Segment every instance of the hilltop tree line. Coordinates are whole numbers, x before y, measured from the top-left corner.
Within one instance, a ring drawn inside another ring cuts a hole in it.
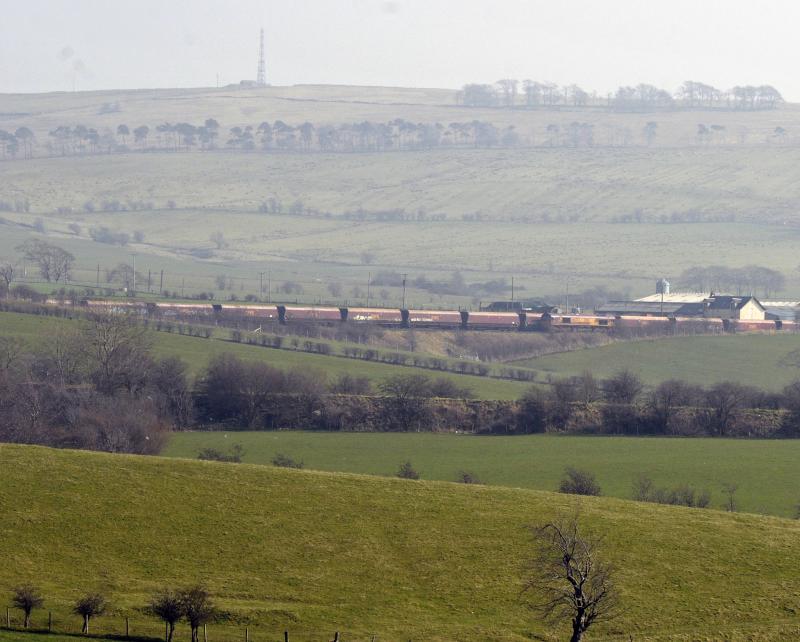
[[[201,126],[186,122],[162,123],[154,127],[144,124],[132,128],[123,123],[116,127],[99,129],[81,124],[60,126],[50,131],[44,140],[39,140],[29,127],[20,127],[13,131],[0,130],[0,159],[32,158],[36,149],[50,156],[66,156],[156,151],[186,152],[223,150],[245,152],[342,153],[370,153],[462,148],[566,147],[579,148],[595,146],[599,138],[593,123],[576,120],[566,123],[548,123],[541,132],[520,133],[514,125],[499,126],[484,120],[443,123],[439,122],[423,123],[398,118],[388,122],[366,122],[331,125],[316,125],[308,121],[293,125],[280,120],[224,128],[214,119],[207,119]],[[653,120],[636,129],[626,126],[608,126],[602,133],[602,144],[609,146],[654,145],[658,138],[658,122]],[[693,136],[696,145],[728,144],[734,140],[739,144],[747,144],[750,134],[743,126],[731,137],[725,126],[713,123],[697,123]],[[471,86],[467,106],[498,106],[493,86]],[[618,109],[645,111],[662,108],[663,100],[650,104],[635,91],[630,98],[615,98]],[[777,125],[765,139],[766,143],[785,144],[789,139],[789,130]],[[755,105],[778,104],[758,100]]]
[[[547,108],[569,107],[574,108],[592,106],[605,107],[618,111],[649,111],[679,109],[761,110],[775,108],[784,102],[781,92],[769,85],[751,86],[736,86],[728,90],[722,90],[703,82],[686,81],[674,92],[643,83],[635,86],[621,86],[614,92],[602,97],[587,91],[575,84],[560,87],[555,83],[532,80],[502,79],[493,84],[466,84],[457,94],[457,103],[472,107]]]
[[[693,266],[688,268],[680,275],[678,282],[683,288],[698,292],[732,292],[738,295],[755,295],[759,293],[768,298],[785,287],[785,276],[777,271],[763,266],[751,265],[739,268],[733,268],[717,265],[710,266]]]

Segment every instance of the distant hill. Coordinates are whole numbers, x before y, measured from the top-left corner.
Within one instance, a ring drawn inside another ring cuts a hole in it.
[[[101,589],[112,595],[115,617],[131,614],[135,623],[149,594],[160,587],[204,581],[228,613],[228,625],[249,623],[252,639],[276,638],[286,627],[302,640],[341,631],[345,639],[470,639],[496,640],[563,639],[563,633],[543,626],[519,600],[522,562],[530,552],[524,525],[539,523],[581,507],[587,526],[606,536],[606,556],[616,565],[623,605],[621,618],[592,632],[592,640],[632,636],[638,640],[733,639],[779,640],[798,636],[800,525],[790,520],[641,504],[604,498],[578,498],[542,492],[209,463],[52,450],[0,444],[0,590],[26,580],[40,584],[57,621],[64,621],[70,601],[81,591]]]

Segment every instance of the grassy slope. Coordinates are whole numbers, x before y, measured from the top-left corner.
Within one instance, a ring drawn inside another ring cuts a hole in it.
[[[60,614],[77,590],[100,586],[113,593],[118,615],[142,604],[150,592],[166,583],[206,582],[226,609],[248,617],[253,630],[273,637],[286,626],[304,636],[339,629],[349,639],[377,632],[382,639],[525,639],[533,633],[548,639],[563,638],[563,631],[546,630],[520,603],[519,576],[527,539],[523,526],[573,511],[577,498],[532,491],[476,487],[206,463],[84,453],[0,445],[0,586],[7,587],[25,579],[41,584],[53,608]],[[612,634],[662,640],[739,639],[787,639],[800,633],[795,615],[800,595],[796,569],[800,554],[800,525],[780,519],[644,505],[610,499],[585,499],[579,502],[592,529],[606,535],[606,556],[617,565],[624,609],[622,617],[610,626],[598,627],[593,639],[605,639]]]
[[[597,377],[607,377],[625,367],[638,373],[647,384],[655,384],[670,378],[684,379],[693,383],[705,385],[724,380],[732,380],[770,390],[777,391],[800,376],[800,334],[790,333],[772,335],[756,334],[729,336],[687,336],[619,343],[584,350],[550,355],[522,361],[516,364],[559,376],[576,375],[590,369]]]
[[[246,463],[269,464],[277,452],[302,460],[310,469],[394,476],[401,462],[409,460],[425,479],[454,481],[459,471],[471,471],[487,484],[547,490],[556,489],[567,464],[595,473],[605,495],[622,498],[631,498],[633,482],[639,474],[647,474],[660,486],[688,485],[711,492],[713,507],[724,507],[723,483],[738,483],[736,498],[741,511],[793,517],[800,497],[797,479],[796,463],[800,452],[800,441],[755,441],[712,439],[592,437],[538,435],[519,437],[481,437],[461,435],[278,432],[264,433],[178,433],[172,436],[163,455],[176,457],[195,458],[201,448],[212,447],[225,451],[235,444],[243,444]]]
[[[199,124],[212,115],[224,128],[280,119],[295,126],[307,121],[329,124],[360,122],[366,120],[387,122],[399,117],[417,122],[442,122],[488,120],[499,126],[514,125],[523,137],[533,136],[536,142],[542,143],[547,125],[557,124],[564,129],[575,120],[595,124],[595,141],[604,143],[613,132],[619,138],[619,128],[629,128],[634,141],[641,144],[640,132],[648,121],[656,120],[659,124],[656,145],[682,145],[695,143],[697,122],[726,126],[728,143],[736,143],[743,128],[748,131],[748,143],[761,143],[781,124],[792,136],[800,119],[800,112],[794,104],[774,111],[753,113],[708,111],[628,114],[593,110],[518,110],[467,108],[456,105],[454,89],[301,85],[255,89],[210,88],[0,95],[0,114],[25,114],[21,116],[0,115],[0,127],[10,129],[23,125],[29,126],[45,141],[48,132],[59,125],[82,123],[89,126],[114,129],[123,121],[132,128],[143,123],[153,128],[160,123],[185,121]],[[120,102],[120,113],[98,114],[104,104]]]
[[[648,216],[693,210],[720,215],[735,213],[739,219],[795,220],[800,192],[791,170],[800,155],[796,147],[767,148],[593,149],[438,150],[414,153],[330,154],[153,153],[72,158],[46,158],[0,164],[4,185],[0,196],[7,199],[28,198],[35,213],[47,213],[62,205],[80,210],[86,200],[147,200],[161,207],[171,198],[181,207],[214,207],[255,210],[268,196],[276,196],[288,205],[299,198],[308,206],[337,213],[358,208],[377,210],[401,207],[411,211],[445,212],[453,219],[479,211],[487,218],[549,214],[553,220],[574,214],[584,220],[602,221],[640,209]]]
[[[175,356],[184,360],[189,366],[190,374],[197,376],[205,367],[211,357],[224,353],[230,353],[247,360],[259,360],[281,368],[297,367],[308,368],[324,372],[331,379],[343,373],[366,377],[376,383],[390,376],[398,374],[422,374],[427,376],[448,378],[461,385],[470,387],[479,398],[494,399],[517,399],[530,385],[517,382],[426,370],[417,368],[376,363],[338,357],[250,346],[216,339],[205,339],[161,332],[153,332],[154,352],[160,356]],[[75,321],[12,313],[0,313],[0,335],[14,335],[34,343],[57,328],[73,326]]]

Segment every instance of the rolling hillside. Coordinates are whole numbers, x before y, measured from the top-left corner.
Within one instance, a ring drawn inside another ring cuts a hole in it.
[[[739,511],[773,515],[790,518],[796,516],[800,499],[796,466],[800,451],[800,440],[756,440],[708,438],[587,436],[569,435],[483,436],[452,434],[336,433],[278,431],[261,432],[180,432],[172,434],[162,454],[166,456],[196,459],[201,449],[212,448],[227,453],[234,444],[242,445],[244,463],[269,465],[279,452],[302,462],[310,469],[375,475],[394,476],[402,462],[410,461],[424,480],[455,481],[463,470],[473,474],[484,484],[552,491],[557,489],[568,465],[594,473],[604,496],[631,499],[634,481],[645,474],[659,487],[671,488],[683,485],[709,492],[712,508],[723,509],[727,500],[723,485],[736,483],[735,500]]]
[[[529,367],[554,376],[577,376],[589,369],[597,377],[608,377],[622,369],[629,369],[637,373],[650,386],[672,378],[683,379],[692,383],[706,386],[721,381],[730,380],[776,392],[800,377],[800,335],[793,333],[781,334],[745,334],[734,336],[689,336],[622,342],[600,347],[549,355],[517,362],[519,366]]]
[[[2,445],[0,449],[0,588],[28,580],[40,584],[58,618],[63,618],[70,600],[81,590],[101,588],[113,596],[115,615],[133,614],[158,587],[202,581],[216,594],[231,623],[249,623],[254,639],[273,639],[286,627],[303,640],[339,629],[349,641],[375,634],[381,639],[486,640],[562,639],[564,635],[540,624],[520,601],[520,568],[529,551],[525,526],[568,514],[579,504],[587,526],[605,537],[606,557],[616,565],[623,608],[622,617],[593,631],[592,639],[682,640],[715,639],[780,640],[798,636],[800,525],[781,519],[645,505],[610,499],[583,499],[540,492],[161,459],[97,454]]]

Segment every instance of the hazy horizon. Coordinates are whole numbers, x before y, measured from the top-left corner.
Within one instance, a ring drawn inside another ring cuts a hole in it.
[[[322,84],[457,88],[468,82],[490,83],[505,77],[573,84],[604,95],[619,86],[647,82],[673,91],[685,80],[702,80],[725,90],[736,84],[772,84],[790,101],[800,101],[800,80],[792,68],[800,46],[793,40],[794,20],[800,17],[800,5],[783,0],[763,3],[673,0],[656,2],[568,0],[558,4],[529,0],[506,0],[499,6],[480,0],[353,0],[335,3],[310,0],[287,2],[244,0],[229,4],[218,0],[119,0],[111,4],[93,0],[76,0],[68,4],[46,0],[10,4],[4,15],[11,26],[0,43],[0,93],[220,86],[256,77],[259,28],[265,29],[268,82],[275,85]]]

